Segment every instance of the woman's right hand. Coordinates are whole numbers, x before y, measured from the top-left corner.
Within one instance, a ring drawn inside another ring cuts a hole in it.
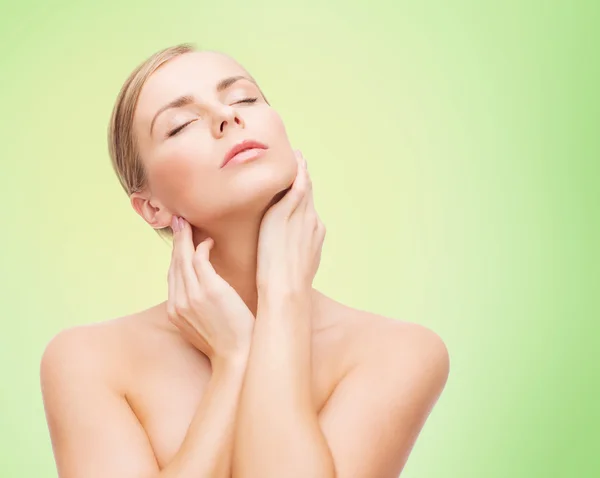
[[[216,273],[209,260],[209,253],[214,243],[211,238],[204,239],[194,250],[191,225],[182,218],[173,217],[172,221],[173,237],[173,246],[171,263],[168,274],[168,282],[169,290],[167,306],[167,313],[170,322],[177,326],[183,336],[199,350],[206,355],[214,366],[216,361],[226,362],[241,356],[246,357],[249,351],[254,323],[254,316],[234,289],[220,276]]]

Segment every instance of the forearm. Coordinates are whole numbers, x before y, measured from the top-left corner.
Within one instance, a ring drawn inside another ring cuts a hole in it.
[[[312,399],[311,378],[311,335],[310,304],[301,297],[292,295],[280,300],[259,302],[252,343],[244,385],[240,398],[238,420],[236,424],[233,464],[233,477],[240,478],[258,476],[268,478],[284,476],[288,478],[296,477],[327,478],[335,476],[332,458],[327,444],[319,426],[317,412]]]
[[[236,358],[213,366],[213,374],[190,425],[182,445],[174,458],[159,474],[159,478],[230,478],[233,440],[235,424],[235,418],[248,357],[246,353]]]

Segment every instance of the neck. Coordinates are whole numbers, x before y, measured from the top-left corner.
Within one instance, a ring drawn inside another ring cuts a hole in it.
[[[256,281],[258,240],[261,220],[264,213],[255,215],[249,214],[229,219],[220,219],[218,228],[211,228],[211,232],[206,232],[198,228],[193,228],[193,242],[195,247],[209,235],[214,241],[214,245],[210,253],[210,262],[215,270],[240,296],[255,317],[257,315],[258,297]]]
[[[238,211],[234,214],[219,218],[215,223],[205,229],[193,227],[193,243],[195,247],[206,238],[210,236],[215,241],[210,253],[210,262],[215,270],[239,295],[256,318],[258,303],[258,296],[256,276],[257,269],[258,243],[261,222],[266,212],[285,195],[289,188],[275,194],[266,205],[257,207],[250,204],[242,211]]]
[[[213,231],[209,234],[197,228],[193,228],[193,242],[195,247],[207,237],[212,237],[215,242],[210,254],[210,261],[216,272],[232,287],[245,303],[255,318],[257,317],[258,301],[257,280],[256,282],[258,240],[263,213],[255,217],[248,215],[244,219],[239,218],[229,221],[221,220],[222,230],[218,231]],[[315,331],[326,328],[332,324],[332,319],[327,317],[333,314],[325,312],[334,302],[312,287],[310,300],[312,304],[311,320]]]

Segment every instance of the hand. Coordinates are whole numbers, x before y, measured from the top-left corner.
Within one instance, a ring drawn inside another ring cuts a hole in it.
[[[312,189],[312,182],[309,175],[306,162],[298,150],[296,156],[298,167],[297,175],[291,188],[279,202],[269,208],[262,220],[259,233],[257,271],[257,286],[260,291],[277,289],[278,291],[307,293],[311,288],[313,280],[319,266],[322,248],[326,230],[314,208]]]
[[[210,359],[213,366],[215,361],[226,361],[248,353],[254,324],[254,316],[234,289],[220,276],[216,273],[209,260],[209,253],[215,243],[210,237],[200,243],[194,252],[191,226],[184,219],[173,216],[172,223],[173,233],[173,246],[171,263],[168,275],[169,293],[167,307],[169,321],[178,327],[183,336]]]

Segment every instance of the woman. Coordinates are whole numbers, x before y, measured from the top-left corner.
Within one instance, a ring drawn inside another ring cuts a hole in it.
[[[48,343],[41,360],[41,379],[45,410],[60,478],[122,477],[389,478],[398,477],[425,421],[445,385],[450,363],[443,340],[423,326],[352,309],[325,296],[312,287],[325,232],[314,208],[311,183],[305,159],[291,148],[283,122],[247,71],[228,56],[183,44],[155,53],[132,73],[118,96],[110,124],[109,139],[112,163],[135,211],[162,236],[172,234],[173,246],[168,278],[168,300],[136,314],[62,331]]]

